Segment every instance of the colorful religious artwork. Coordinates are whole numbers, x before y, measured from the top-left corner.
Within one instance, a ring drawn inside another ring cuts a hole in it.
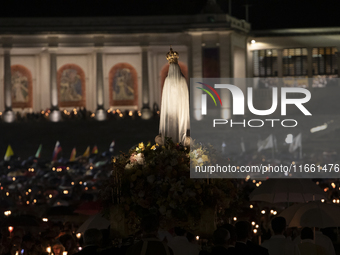
[[[66,64],[59,68],[57,76],[58,91],[59,105],[61,107],[85,107],[86,100],[85,99],[85,74],[83,70],[78,66],[74,64]]]
[[[109,73],[110,102],[111,106],[117,106],[138,105],[138,84],[137,73],[134,67],[127,63],[119,63],[112,67]]]
[[[31,108],[32,106],[32,77],[31,73],[25,66],[19,65],[13,65],[12,67],[11,65],[12,97],[12,107],[15,108]]]

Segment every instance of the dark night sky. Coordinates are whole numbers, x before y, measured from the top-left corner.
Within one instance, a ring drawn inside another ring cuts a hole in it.
[[[103,16],[165,15],[194,14],[199,13],[205,5],[206,0],[125,0],[123,1],[111,0],[1,0],[0,17],[73,17],[84,16],[88,17]],[[232,15],[241,19],[245,19],[245,11],[244,4],[248,2],[251,6],[249,9],[250,17],[250,21],[254,30],[263,29],[286,28],[311,27],[340,26],[340,0],[232,0]],[[224,12],[228,13],[228,0],[216,0]]]

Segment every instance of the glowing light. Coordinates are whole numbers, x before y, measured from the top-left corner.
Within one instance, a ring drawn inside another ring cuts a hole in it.
[[[71,182],[72,187],[74,184],[74,182]]]
[[[28,206],[30,202],[28,201],[26,201],[26,203]]]
[[[129,111],[129,116],[132,116],[133,114],[133,112],[131,111]]]
[[[259,225],[257,224],[256,223],[255,228],[259,228]]]
[[[68,194],[68,190],[64,190],[63,193],[64,194]]]
[[[52,198],[52,194],[49,194],[49,198]]]
[[[51,247],[47,247],[46,250],[46,252],[50,254],[51,252]]]
[[[9,226],[8,229],[9,232],[11,233],[13,231],[14,227],[13,226]]]
[[[256,225],[255,221],[253,221],[251,222],[252,226],[255,226]]]
[[[321,202],[324,203],[325,201],[325,199],[321,199]]]
[[[65,251],[61,254],[63,255],[67,255],[67,251]]]
[[[237,217],[233,217],[233,220],[236,221],[237,221]]]
[[[265,210],[262,210],[261,213],[264,214],[266,213]]]
[[[256,183],[256,180],[251,181],[254,183]]]
[[[250,208],[253,209],[253,205],[251,203]]]
[[[80,181],[79,184],[82,185],[82,181]]]
[[[17,179],[14,177],[11,179],[14,181]]]
[[[331,183],[331,185],[333,188],[337,188],[336,187],[335,183]]]
[[[81,233],[77,233],[76,236],[79,240],[81,237]]]
[[[43,218],[42,221],[47,222],[48,222],[48,218]]]
[[[196,240],[198,241],[200,237],[198,236],[196,236]]]
[[[254,234],[258,233],[257,232],[257,229],[253,229]]]
[[[251,44],[255,44],[257,42],[255,40],[251,40]]]
[[[277,211],[275,211],[274,210],[273,215],[277,215]]]
[[[32,190],[30,189],[28,189],[28,191],[30,194]]]
[[[38,201],[35,199],[32,201],[35,203]]]
[[[6,192],[6,196],[9,196],[9,192]]]

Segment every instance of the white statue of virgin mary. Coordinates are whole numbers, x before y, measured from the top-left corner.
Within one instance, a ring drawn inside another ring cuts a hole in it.
[[[169,69],[168,74],[165,80],[162,95],[159,132],[161,137],[163,144],[165,137],[171,137],[174,143],[181,142],[184,144],[186,137],[187,131],[190,127],[189,106],[189,98],[188,87],[185,79],[181,72],[178,62],[179,54],[171,49],[167,54],[166,57],[169,63]]]

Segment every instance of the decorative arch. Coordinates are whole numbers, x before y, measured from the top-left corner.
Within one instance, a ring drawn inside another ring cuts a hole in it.
[[[138,105],[138,80],[137,73],[134,67],[127,63],[119,63],[114,65],[109,72],[109,80],[110,106],[123,106]]]
[[[164,84],[165,78],[167,77],[169,68],[169,64],[165,64],[161,70],[160,77],[161,75],[161,94],[164,86]],[[179,61],[178,63],[180,67],[182,73],[186,79],[187,83],[188,84],[189,84],[188,73],[188,67],[183,62]]]
[[[31,73],[29,69],[22,65],[12,65],[11,68],[12,96],[12,107],[15,108],[31,108],[32,106],[32,77]]]
[[[85,107],[86,105],[85,77],[85,74],[82,68],[75,64],[66,64],[59,68],[57,75],[58,96],[59,106],[61,107]]]

